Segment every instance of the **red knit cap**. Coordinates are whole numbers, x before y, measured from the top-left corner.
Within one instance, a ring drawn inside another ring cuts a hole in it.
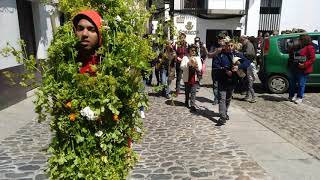
[[[94,24],[98,30],[98,35],[99,41],[99,47],[102,43],[102,35],[101,31],[102,27],[102,18],[97,11],[91,10],[84,10],[86,11],[82,11],[76,15],[73,19],[74,28],[75,27],[76,27],[78,23],[83,17],[84,16]]]

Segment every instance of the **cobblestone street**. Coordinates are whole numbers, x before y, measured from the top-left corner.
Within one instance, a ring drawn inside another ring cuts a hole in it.
[[[48,154],[46,152],[46,148],[47,148],[51,138],[51,134],[49,128],[49,123],[44,123],[40,124],[34,120],[25,126],[19,129],[15,134],[10,136],[6,138],[1,142],[0,153],[0,179],[22,179],[26,180],[28,179],[33,180],[31,179],[39,180],[48,179],[44,172],[44,168],[46,167],[46,162],[48,158]]]
[[[207,118],[210,110],[201,108],[197,114],[192,114],[184,105],[184,95],[180,95],[176,100],[166,100],[162,97],[158,97],[150,96],[152,106],[145,120],[146,134],[142,143],[134,146],[141,155],[140,161],[134,169],[132,173],[132,179],[232,179],[269,179],[264,170],[241,149],[233,140],[228,137],[220,127],[215,126],[214,119]],[[199,99],[210,101],[205,93],[205,87],[197,95]]]
[[[208,71],[203,81],[203,86],[197,94],[197,104],[199,108],[198,112],[192,114],[184,105],[184,94],[168,99],[161,97],[149,86],[150,108],[146,112],[146,118],[144,122],[146,132],[142,142],[134,144],[134,149],[141,155],[138,163],[131,172],[128,179],[204,179],[212,180],[227,179],[233,180],[257,179],[266,180],[273,178],[257,162],[249,153],[229,136],[227,127],[232,124],[228,124],[222,127],[216,126],[217,112],[212,105],[212,94],[210,72]],[[314,156],[319,158],[320,135],[319,128],[320,124],[319,105],[320,99],[317,93],[307,93],[304,103],[299,105],[286,101],[286,94],[281,95],[269,94],[257,88],[257,103],[251,104],[241,100],[241,95],[235,94],[232,104],[241,111],[246,111],[249,117],[269,128],[296,146]],[[34,179],[39,180],[48,178],[44,172],[48,155],[45,151],[51,138],[48,122],[40,124],[30,119],[28,123],[1,141],[0,154],[0,179]]]

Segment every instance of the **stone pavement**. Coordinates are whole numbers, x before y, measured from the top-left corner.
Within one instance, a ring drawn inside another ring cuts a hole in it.
[[[0,151],[0,179],[22,179],[26,180],[31,179],[39,180],[48,179],[43,170],[44,170],[48,156],[45,150],[50,142],[51,136],[48,122],[40,124],[35,120],[35,115],[33,111],[32,97],[29,98],[1,111],[0,112],[0,138],[1,142]]]
[[[197,113],[190,113],[188,108],[184,107],[184,95],[168,100],[162,97],[157,97],[155,93],[150,93],[151,108],[146,114],[146,118],[144,122],[146,130],[145,137],[141,144],[135,144],[134,148],[141,155],[140,160],[131,173],[131,179],[208,179],[212,180],[217,179],[271,179],[259,165],[222,130],[222,127],[215,126],[215,122],[217,118],[217,114],[211,110],[211,108],[206,105],[210,104],[210,94],[202,87],[197,94],[198,105],[200,109]]]
[[[150,97],[151,107],[146,113],[145,125],[146,133],[141,144],[134,144],[134,148],[140,155],[140,159],[127,179],[239,179],[282,179],[286,180],[299,179],[316,179],[320,176],[319,171],[319,161],[300,150],[259,123],[263,119],[246,109],[247,105],[238,106],[239,101],[233,100],[230,113],[231,120],[227,122],[226,126],[218,127],[214,125],[217,118],[217,106],[212,106],[212,96],[208,74],[204,79],[205,84],[198,92],[197,103],[200,110],[196,113],[190,113],[188,109],[183,106],[184,95],[168,100],[162,97],[157,97],[157,93],[151,92]],[[43,172],[48,155],[44,150],[48,146],[51,136],[48,123],[38,124],[34,119],[33,107],[31,103],[32,97],[0,112],[0,179],[47,179]],[[253,109],[258,107],[251,104]],[[262,106],[265,102],[260,102]]]

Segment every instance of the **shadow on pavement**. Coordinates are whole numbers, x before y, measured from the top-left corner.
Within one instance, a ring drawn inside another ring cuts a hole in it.
[[[194,114],[202,116],[210,120],[215,123],[218,123],[218,120],[215,118],[213,117],[220,117],[220,114],[210,110],[205,107],[197,109],[197,111],[195,112],[191,112]]]
[[[203,103],[207,102],[208,103],[213,103],[213,100],[203,97],[196,97],[196,100]]]
[[[272,94],[270,95],[263,95],[257,96],[263,98],[264,100],[269,101],[278,102],[287,101],[287,98],[283,97],[281,97],[273,96]]]
[[[213,88],[213,84],[201,84],[200,86],[202,87],[209,88]]]
[[[149,91],[148,96],[159,97],[161,96],[161,93],[159,92],[150,92]]]
[[[186,105],[182,102],[174,100],[169,100],[171,99],[165,101],[166,106],[167,105],[174,106],[184,106]]]

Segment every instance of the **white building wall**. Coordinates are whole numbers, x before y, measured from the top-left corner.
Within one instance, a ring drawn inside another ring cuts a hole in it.
[[[4,48],[6,46],[7,42],[12,46],[18,49],[19,49],[17,42],[20,38],[18,15],[16,1],[10,0],[0,0],[0,49]],[[0,70],[3,69],[10,67],[17,66],[18,64],[16,61],[14,56],[4,57],[0,56]]]
[[[53,37],[53,32],[52,23],[50,17],[50,15],[54,13],[55,12],[53,7],[49,5],[44,5],[38,2],[33,2],[32,4],[33,14],[34,24],[35,34],[35,38],[37,50],[37,56],[36,54],[37,59],[43,59],[47,58],[47,50]],[[57,14],[54,15],[56,15],[53,19],[53,20],[58,27],[59,25],[59,20]]]
[[[44,5],[37,1],[33,1],[32,4],[33,16],[35,35],[35,39],[37,51],[36,59],[43,59],[47,58],[47,50],[53,37],[53,35],[50,17],[50,13],[53,12],[54,8],[48,5]],[[0,45],[0,49],[6,46],[7,42],[12,46],[18,49],[20,48],[17,43],[20,38],[19,22],[16,1],[12,0],[0,0],[0,28],[0,40],[1,38]],[[12,67],[19,65],[16,61],[14,56],[10,56],[5,58],[0,56],[0,70]],[[53,19],[58,27],[59,25],[59,19],[56,13],[56,15]]]
[[[240,18],[220,19],[210,19],[210,20],[198,18],[198,17],[190,15],[179,14],[175,14],[174,18],[174,22],[178,32],[183,32],[187,34],[186,41],[190,44],[194,42],[194,38],[197,36],[200,37],[201,41],[204,42],[206,41],[206,33],[208,29],[212,29],[212,30],[216,29],[237,30],[241,29]],[[177,18],[180,18],[179,23],[177,23]],[[192,29],[188,30],[187,27],[192,27]],[[184,21],[180,21],[182,20],[184,16]]]
[[[320,1],[318,0],[310,0],[302,2],[301,0],[283,0],[282,8],[281,13],[280,28],[280,32],[283,30],[292,30],[292,28],[299,28],[304,29],[309,32],[313,32],[316,28],[319,32],[320,30],[319,9],[320,5]]]
[[[260,8],[260,4],[261,0],[250,0],[249,5],[248,15],[247,24],[247,32],[242,31],[243,36],[244,35],[253,36],[257,36],[258,30],[259,30],[259,26]]]
[[[247,0],[208,0],[208,9],[245,9],[245,1]]]

